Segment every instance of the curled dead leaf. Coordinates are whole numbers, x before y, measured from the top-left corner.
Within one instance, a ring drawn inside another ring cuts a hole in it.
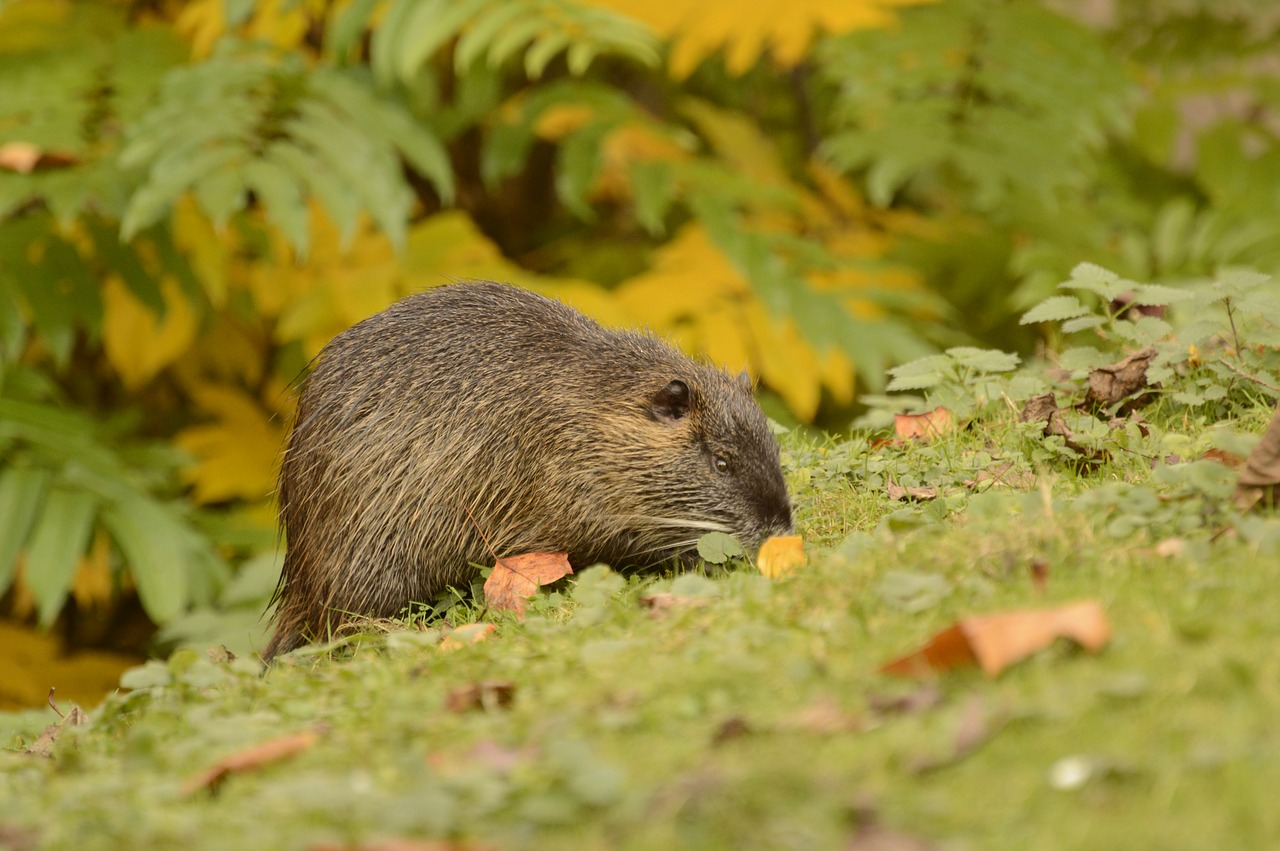
[[[889,499],[895,501],[930,501],[936,498],[938,494],[937,487],[902,487],[890,477],[886,484],[886,489]]]
[[[802,538],[798,536],[775,536],[768,539],[761,545],[757,558],[757,566],[763,575],[771,579],[778,579],[789,575],[797,568],[809,563],[804,551]]]
[[[1095,654],[1110,641],[1110,626],[1100,602],[1089,600],[1051,609],[1024,610],[963,619],[953,626],[935,635],[919,649],[883,665],[879,671],[890,675],[914,677],[930,676],[938,672],[975,664],[979,665],[987,676],[993,677],[1015,663],[1047,647],[1059,638],[1068,638]]]
[[[493,570],[484,585],[485,601],[492,610],[513,612],[518,618],[523,616],[529,598],[535,595],[539,587],[556,581],[565,576],[574,573],[565,552],[553,553],[530,553],[498,559]]]
[[[1089,386],[1085,401],[1086,405],[1103,407],[1118,403],[1147,388],[1147,370],[1156,353],[1155,346],[1148,346],[1114,363],[1091,370],[1089,377]]]
[[[27,754],[46,757],[51,756],[53,745],[62,733],[69,728],[83,725],[88,722],[88,716],[79,707],[74,706],[57,722],[47,726],[37,738],[26,750]],[[54,691],[50,690],[50,705],[52,706],[52,695]],[[54,712],[58,711],[55,705]]]
[[[183,786],[183,795],[190,795],[199,790],[213,787],[231,774],[248,772],[294,756],[312,747],[320,739],[323,729],[312,729],[265,741],[246,749],[229,755],[219,760],[212,766],[189,779]]]
[[[950,411],[945,406],[940,406],[926,413],[913,415],[895,414],[894,418],[895,434],[900,439],[909,439],[932,440],[955,429],[955,421]]]

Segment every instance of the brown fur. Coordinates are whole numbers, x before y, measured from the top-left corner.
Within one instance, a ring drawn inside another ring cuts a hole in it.
[[[692,360],[649,335],[609,330],[556,301],[493,282],[448,285],[407,298],[334,338],[322,353],[303,391],[279,480],[280,512],[288,546],[277,596],[276,630],[263,656],[269,660],[333,629],[349,615],[393,617],[411,602],[432,602],[449,586],[465,587],[476,575],[472,563],[491,562],[490,547],[500,556],[537,551],[568,551],[572,565],[651,566],[693,553],[697,539],[709,529],[730,532],[749,548],[792,527],[775,439],[744,381]]]

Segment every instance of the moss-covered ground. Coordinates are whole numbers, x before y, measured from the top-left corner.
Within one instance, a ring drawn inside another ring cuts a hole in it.
[[[1230,500],[1234,473],[1207,450],[1245,451],[1271,413],[1263,407],[1209,428],[1183,416],[1112,426],[1094,442],[1105,451],[1087,471],[1013,414],[992,416],[934,441],[874,446],[861,436],[839,441],[784,436],[784,457],[811,563],[787,579],[772,582],[745,565],[707,575],[628,577],[596,567],[562,590],[539,597],[523,621],[499,617],[495,634],[480,642],[442,641],[440,628],[354,637],[331,653],[294,653],[265,672],[251,658],[219,661],[188,649],[132,673],[124,690],[89,711],[89,724],[61,730],[46,756],[29,752],[52,712],[2,716],[0,733],[0,846],[92,849],[396,847],[535,849],[788,849],[918,847],[989,849],[1266,848],[1280,835],[1280,523],[1271,513],[1239,513]],[[970,668],[919,681],[888,678],[877,669],[966,615],[1049,606],[1079,599],[1100,600],[1114,629],[1111,644],[1096,656],[1062,642],[991,679]],[[309,731],[315,740],[285,759],[262,759],[260,744]],[[916,503],[890,500],[888,481],[938,487],[937,499]],[[640,597],[667,590],[686,601],[655,614]],[[250,763],[215,780],[201,774],[237,753]]]

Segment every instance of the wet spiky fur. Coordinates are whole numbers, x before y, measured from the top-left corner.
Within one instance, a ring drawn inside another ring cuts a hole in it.
[[[274,634],[263,656],[268,659],[327,633],[349,615],[394,616],[411,602],[431,602],[449,585],[464,587],[474,578],[473,563],[491,562],[490,548],[499,555],[566,550],[576,568],[603,561],[619,567],[655,565],[690,553],[706,530],[726,531],[750,547],[791,529],[791,515],[775,441],[745,382],[695,361],[646,334],[609,330],[558,302],[502,284],[469,283],[440,287],[405,299],[337,336],[322,353],[302,393],[279,479],[280,514],[287,541]]]

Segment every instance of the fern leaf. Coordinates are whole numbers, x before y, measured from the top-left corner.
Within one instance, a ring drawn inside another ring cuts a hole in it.
[[[1064,295],[1049,298],[1030,310],[1024,313],[1020,320],[1020,325],[1068,320],[1083,316],[1089,313],[1089,309],[1085,306],[1074,296]]]

